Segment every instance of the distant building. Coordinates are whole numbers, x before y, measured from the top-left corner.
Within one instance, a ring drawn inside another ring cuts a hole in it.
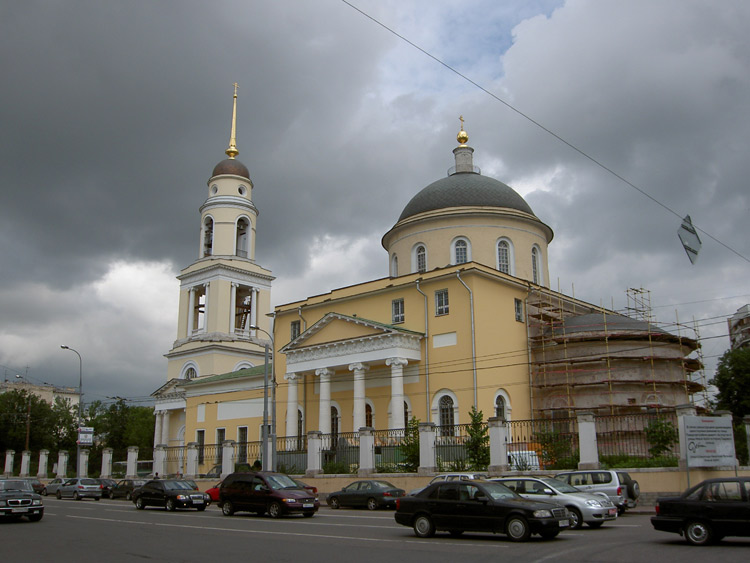
[[[733,350],[746,347],[750,344],[750,303],[739,308],[735,314],[728,319],[728,323],[730,342],[730,349]]]
[[[5,381],[0,384],[0,394],[14,390],[25,391],[35,395],[52,406],[58,397],[64,401],[69,402],[70,406],[78,406],[80,396],[76,387],[61,387],[48,384],[34,384],[20,380],[15,381]]]

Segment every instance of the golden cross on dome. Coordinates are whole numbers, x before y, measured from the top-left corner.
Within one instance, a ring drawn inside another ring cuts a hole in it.
[[[461,130],[463,130],[464,126],[464,119],[462,115],[458,117],[461,123]]]

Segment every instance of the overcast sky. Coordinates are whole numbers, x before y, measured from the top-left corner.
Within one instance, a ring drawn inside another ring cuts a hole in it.
[[[78,358],[59,346],[66,343],[82,355],[86,400],[118,396],[140,401],[166,381],[166,354],[176,337],[178,272],[199,257],[199,208],[207,196],[206,180],[228,146],[233,81],[239,82],[237,157],[249,168],[259,214],[256,259],[276,276],[271,299],[275,305],[388,274],[388,259],[379,241],[412,196],[452,167],[460,114],[464,116],[476,166],[519,191],[556,236],[548,248],[551,287],[596,304],[624,309],[627,287],[648,289],[656,318],[669,330],[676,319],[699,326],[710,379],[718,357],[728,348],[726,319],[750,299],[750,189],[750,4],[745,0],[609,0],[419,0],[350,0],[353,5],[482,87],[485,92],[340,0],[211,1],[26,1],[0,6],[0,369],[8,379],[22,373],[32,381],[77,386]],[[699,260],[691,266],[676,234],[685,214],[705,233]],[[517,112],[525,114],[590,157],[585,157]],[[647,194],[643,194],[592,162],[593,158]]]

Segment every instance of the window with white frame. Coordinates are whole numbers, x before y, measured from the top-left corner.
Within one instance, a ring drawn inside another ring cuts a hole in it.
[[[454,400],[448,395],[443,395],[439,401],[439,411],[440,433],[443,436],[452,436],[455,434],[454,419]]]
[[[510,263],[511,265],[511,254],[510,245],[507,240],[500,240],[497,245],[498,265],[498,270],[505,273],[510,274],[511,272]]]
[[[519,322],[523,322],[523,303],[520,299],[516,298],[514,300],[515,320]]]
[[[301,322],[300,320],[296,320],[291,322],[290,335],[291,340],[294,340],[296,338],[300,335],[301,327]]]
[[[466,263],[470,261],[470,253],[469,244],[466,239],[457,239],[454,244],[454,264],[462,264]]]
[[[202,256],[206,257],[212,255],[213,245],[213,237],[214,223],[212,217],[209,216],[205,218],[203,228],[203,249]]]
[[[532,270],[532,281],[537,284],[541,284],[541,271],[539,258],[540,252],[537,246],[533,247],[531,252]]]
[[[401,298],[392,300],[392,324],[403,323],[405,318],[404,301],[403,297]]]
[[[447,315],[449,312],[449,304],[448,289],[443,289],[435,291],[435,316]]]
[[[372,406],[368,403],[366,403],[365,408],[365,425],[368,427],[373,428],[373,421],[374,423],[373,415],[373,411]]]
[[[503,420],[506,420],[506,409],[505,400],[502,395],[498,395],[495,402],[495,416]]]
[[[416,266],[417,272],[421,273],[425,272],[427,267],[426,262],[426,249],[424,245],[419,245],[416,250]]]
[[[391,260],[391,277],[397,277],[398,275],[398,259],[396,255],[394,255]]]
[[[247,219],[243,217],[237,221],[236,230],[236,255],[239,257],[248,258],[249,223]]]

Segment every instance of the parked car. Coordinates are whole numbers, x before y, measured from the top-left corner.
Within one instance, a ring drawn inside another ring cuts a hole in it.
[[[66,479],[60,478],[55,478],[45,485],[40,494],[46,496],[49,494],[55,494],[58,488],[65,483]]]
[[[405,495],[405,491],[384,480],[363,480],[356,481],[346,486],[341,490],[331,493],[327,497],[327,502],[330,507],[334,509],[341,507],[366,507],[370,510],[374,510],[382,507],[395,507],[397,499]]]
[[[32,487],[34,492],[41,495],[44,488],[44,484],[37,478],[24,478],[24,480],[28,481]]]
[[[318,497],[306,490],[301,488],[295,481],[285,474],[272,472],[258,471],[260,472],[234,473],[227,476],[223,481],[220,488],[219,499],[224,516],[230,516],[239,511],[254,512],[260,516],[267,512],[274,519],[286,514],[299,513],[306,517],[312,517],[318,510],[320,505]]]
[[[726,477],[706,480],[690,488],[678,497],[658,498],[655,505],[656,515],[650,519],[655,530],[681,534],[689,544],[701,546],[719,541],[726,536],[750,537],[750,477]]]
[[[12,478],[4,479],[0,478],[0,514],[4,520],[19,520],[24,517],[33,522],[38,522],[43,518],[44,508],[41,496],[35,492],[29,481],[24,479]]]
[[[84,498],[92,498],[98,502],[102,496],[102,486],[98,481],[92,478],[73,478],[66,481],[57,489],[55,494],[57,499],[69,497],[75,500],[80,500]]]
[[[123,479],[117,482],[115,486],[111,490],[109,496],[110,499],[119,498],[124,498],[127,500],[132,500],[132,491],[145,484],[146,480],[144,479],[127,479]]]
[[[118,484],[115,480],[108,478],[96,478],[95,480],[101,484],[102,488],[102,497],[113,498],[112,494],[113,488]]]
[[[217,502],[218,504],[219,498],[219,492],[221,484],[221,482],[218,483],[212,487],[206,490],[206,492],[209,496],[213,502]]]
[[[538,534],[547,539],[555,538],[561,531],[570,527],[570,514],[566,508],[550,503],[524,499],[501,483],[479,480],[466,481],[439,482],[430,485],[414,496],[406,496],[398,499],[395,517],[397,523],[412,527],[418,537],[431,537],[438,531],[447,531],[455,537],[466,531],[476,531],[506,534],[511,541],[527,541],[532,534]]]
[[[438,475],[432,478],[428,485],[439,482],[448,481],[466,480],[487,479],[487,475],[486,474],[470,472],[456,472],[452,473],[447,473]],[[414,489],[408,492],[408,496],[415,495],[427,487],[419,487],[421,488]]]
[[[612,503],[606,495],[586,493],[562,481],[547,477],[524,476],[496,478],[491,481],[500,482],[526,499],[552,502],[567,508],[571,517],[571,528],[580,529],[584,523],[593,528],[600,528],[605,521],[615,520],[618,515],[617,507]]]
[[[199,511],[204,511],[210,504],[210,496],[200,491],[187,481],[175,479],[153,479],[132,491],[132,499],[137,509],[143,509],[147,506],[156,506],[163,507],[170,511],[174,511],[178,508],[195,508]]]
[[[315,495],[317,495],[318,492],[317,487],[309,485],[302,481],[296,478],[292,477],[291,478],[299,487],[307,490],[311,493]]]
[[[638,482],[631,478],[627,472],[618,470],[603,470],[587,470],[571,471],[558,473],[554,477],[567,483],[583,491],[593,493],[602,492],[606,494],[618,509],[619,514],[624,513],[627,508],[635,508],[640,494],[640,488]]]

